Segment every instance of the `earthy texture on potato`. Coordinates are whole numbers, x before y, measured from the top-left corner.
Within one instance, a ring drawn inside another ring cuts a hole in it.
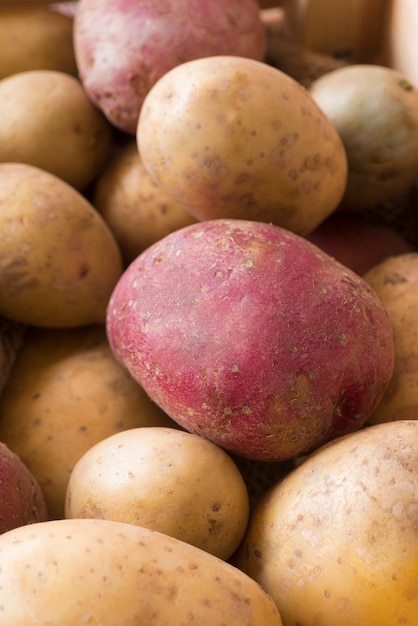
[[[279,70],[257,60],[227,56],[219,56],[190,61],[166,73],[150,91],[141,110],[137,132],[138,147],[144,165],[159,184],[198,219],[229,218],[250,219],[274,223],[300,234],[307,234],[337,208],[345,189],[347,170],[346,156],[340,137],[333,126],[304,88],[290,77]]]
[[[319,78],[310,85],[309,92],[334,125],[343,141],[348,161],[348,176],[346,189],[342,202],[345,208],[352,210],[363,210],[387,201],[406,190],[416,181],[418,169],[418,89],[400,72],[393,69],[374,65],[360,64],[336,69]]]
[[[284,626],[336,626],[368,625],[373,626],[415,625],[418,613],[417,577],[418,567],[418,421],[399,421],[366,428],[335,441],[312,454],[273,488],[259,503],[251,516],[247,533],[235,562],[271,594],[281,613]]]
[[[108,299],[123,269],[121,253],[115,238],[107,224],[86,198],[61,179],[39,168],[21,163],[0,163],[0,230],[2,234],[0,253],[0,314],[15,321],[34,326],[53,327],[74,327],[104,322]]]
[[[184,0],[180,3],[176,0],[79,0],[74,25],[74,46],[80,78],[88,95],[101,109],[113,125],[128,133],[135,134],[139,113],[146,95],[155,82],[170,69],[191,59],[221,54],[231,54],[263,60],[266,48],[266,37],[257,2],[253,0]]]
[[[113,352],[158,405],[183,426],[240,455],[272,461],[299,456],[329,439],[360,427],[374,411],[388,385],[393,369],[394,348],[391,327],[386,313],[376,294],[364,280],[301,237],[271,224],[240,220],[211,220],[189,226],[172,233],[149,248],[135,259],[120,278],[110,299],[107,312],[107,332]]]
[[[200,626],[283,626],[277,608],[272,600],[255,581],[231,565],[195,547],[160,533],[132,525],[113,521],[76,519],[78,520],[58,520],[32,525],[30,530],[16,529],[0,536],[0,599],[1,621],[14,626],[27,626],[34,623],[67,626],[86,624],[97,624],[101,626],[158,626],[177,626],[190,623]]]
[[[418,252],[414,252],[388,258],[369,270],[364,276],[366,280],[376,292],[387,312],[393,329],[395,350],[395,358],[394,371],[389,385],[380,403],[369,420],[371,424],[404,419],[411,419],[418,420]]]

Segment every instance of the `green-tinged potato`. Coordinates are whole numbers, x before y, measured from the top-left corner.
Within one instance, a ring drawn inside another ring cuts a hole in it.
[[[71,75],[77,75],[72,33],[73,29],[73,21],[70,16],[54,10],[44,4],[20,4],[15,1],[5,6],[0,1],[0,39],[1,43],[0,54],[0,79],[21,72],[31,70],[53,70],[65,72]]]
[[[74,77],[61,71],[43,70],[32,70],[18,73],[0,80],[0,162],[20,162],[36,166],[55,175],[79,190],[84,190],[93,180],[103,167],[110,153],[112,133],[110,125],[100,111],[91,103],[79,81]]]
[[[418,421],[399,421],[369,427],[328,444],[311,455],[272,489],[259,503],[251,515],[247,534],[233,562],[259,583],[274,599],[281,614],[284,626],[366,626],[416,626],[418,613]]]
[[[117,150],[98,178],[93,190],[92,202],[108,224],[117,239],[126,264],[132,261],[140,252],[171,232],[196,221],[189,213],[157,184],[145,168],[139,155],[135,140]]]
[[[30,325],[48,327],[73,327],[103,322],[108,299],[123,269],[120,249],[111,231],[103,219],[89,202],[72,187],[53,175],[36,167],[19,163],[0,163],[0,231],[2,235],[0,250],[0,315]]]
[[[143,390],[116,361],[111,352],[102,326],[73,329],[29,329],[0,400],[0,439],[19,455],[38,481],[44,493],[51,517],[64,517],[65,494],[69,477],[76,462],[91,446],[113,434],[131,428],[143,426],[169,426],[173,422],[151,402]]]
[[[418,252],[413,252],[388,258],[369,270],[364,277],[376,292],[387,312],[393,329],[395,353],[394,371],[388,387],[381,401],[368,422],[372,424],[403,419],[411,419],[418,420],[418,267]]]
[[[237,218],[271,222],[299,234],[307,234],[336,209],[344,193],[347,174],[346,156],[341,139],[331,123],[305,89],[288,75],[267,64],[253,59],[225,56],[217,56],[186,62],[166,73],[149,92],[142,107],[137,128],[137,142],[144,165],[159,184],[198,219]]]
[[[238,547],[243,537],[247,525],[249,512],[249,499],[246,485],[236,465],[228,454],[210,441],[194,434],[171,428],[150,427],[126,430],[106,438],[88,450],[75,465],[71,474],[67,490],[65,514],[67,518],[99,518],[130,523],[162,532],[196,546],[225,560],[229,559]]]
[[[360,428],[372,414],[380,401],[392,375],[394,355],[392,331],[386,312],[377,295],[363,279],[302,237],[272,224],[247,220],[220,219],[199,222],[173,232],[141,253],[122,274],[109,300],[106,323],[110,344],[116,356],[159,406],[185,429],[204,436],[236,455],[263,461],[284,461],[303,455],[329,440]]]
[[[18,455],[11,451],[4,443],[0,442],[0,534],[23,525],[48,520],[48,514],[45,499],[38,482]]]
[[[335,69],[310,84],[309,92],[336,128],[344,144],[348,162],[348,176],[346,190],[341,205],[348,210],[360,210],[376,206],[391,199],[409,188],[416,181],[418,170],[418,89],[400,71],[375,65],[357,64]]]
[[[26,626],[30,624],[72,626],[86,624],[105,626],[182,626],[188,624],[199,626],[282,626],[281,618],[273,601],[256,582],[228,563],[193,546],[158,532],[128,524],[105,520],[74,519],[49,521],[11,531],[0,536],[0,606],[2,623],[15,626]]]

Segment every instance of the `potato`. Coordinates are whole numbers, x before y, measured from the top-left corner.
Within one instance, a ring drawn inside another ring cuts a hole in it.
[[[337,208],[345,189],[347,169],[345,152],[340,138],[333,126],[304,88],[293,79],[279,70],[257,60],[227,56],[217,56],[192,61],[183,64],[166,73],[150,91],[141,110],[137,131],[137,143],[144,165],[161,187],[198,219],[233,218],[271,222],[299,234],[307,234]]]
[[[176,426],[160,409],[153,404],[144,391],[116,361],[109,347],[103,325],[73,329],[28,329],[25,341],[19,353],[0,400],[0,439],[19,455],[38,481],[45,495],[50,517],[64,517],[65,496],[69,477],[76,462],[91,446],[113,434],[131,428],[143,426]]]
[[[41,489],[35,478],[22,461],[19,456],[12,452],[4,443],[0,442],[0,534],[21,526],[32,523],[48,520],[48,514],[45,499]]]
[[[361,210],[375,206],[392,198],[406,190],[416,181],[418,169],[418,89],[400,72],[394,69],[364,64],[356,64],[331,71],[313,82],[309,88],[309,93],[332,122],[342,138],[348,159],[348,180],[342,204],[346,209]]]
[[[91,103],[79,81],[74,77],[62,72],[47,70],[32,70],[18,73],[0,80],[0,114],[2,121],[0,128],[0,162],[20,162],[36,166],[53,174],[79,190],[84,190],[101,170],[110,154],[112,133],[110,125],[100,111]]]
[[[153,179],[145,168],[138,153],[136,142],[132,140],[115,152],[96,182],[92,191],[92,202],[108,224],[119,244],[125,263],[129,264],[140,252],[171,232],[196,221],[185,209],[171,198]]]
[[[65,512],[66,518],[99,518],[129,523],[159,531],[191,544],[225,560],[229,559],[238,547],[242,539],[247,525],[249,512],[249,498],[244,480],[235,464],[227,453],[211,442],[197,435],[170,428],[150,427],[126,430],[106,438],[89,449],[74,466],[68,483]]]
[[[281,461],[299,456],[329,439],[359,428],[372,414],[386,389],[393,371],[394,350],[391,326],[379,298],[365,281],[302,237],[273,225],[253,221],[220,219],[201,222],[175,231],[141,253],[123,273],[114,289],[108,305],[106,326],[110,344],[115,355],[158,405],[173,419],[186,429],[204,436],[237,455],[267,461]]]
[[[369,270],[364,276],[365,280],[370,284],[379,297],[388,314],[394,333],[395,358],[394,371],[389,385],[381,401],[368,422],[372,424],[404,419],[418,419],[418,335],[417,322],[418,300],[418,252],[388,258]]]
[[[48,327],[73,327],[104,322],[108,299],[123,269],[121,253],[115,238],[106,223],[89,202],[72,187],[53,175],[36,167],[19,163],[0,163],[0,229],[2,236],[0,251],[0,315],[15,321],[30,325]]]
[[[231,565],[195,547],[160,533],[132,525],[114,521],[75,519],[49,521],[11,531],[0,536],[0,558],[3,566],[0,572],[0,604],[2,621],[13,626],[26,626],[33,623],[72,626],[80,624],[97,624],[101,626],[152,626],[156,625],[175,626],[191,623],[201,626],[281,626],[280,616],[272,600],[253,580]]]
[[[0,2],[0,39],[2,46],[0,50],[0,79],[10,76],[19,72],[31,70],[52,70],[64,72],[76,76],[77,72],[72,35],[73,29],[73,21],[71,17],[50,9],[48,6],[39,4],[23,5],[15,2],[5,6]]]
[[[81,80],[88,95],[102,110],[112,124],[127,133],[135,134],[139,114],[144,98],[154,83],[170,69],[188,60],[218,54],[233,54],[263,59],[266,47],[265,30],[256,0],[183,0],[180,6],[177,0],[160,0],[156,6],[148,0],[79,0],[74,25],[74,44],[77,64]]]
[[[13,322],[5,318],[0,317],[0,397],[4,388],[7,383],[18,353],[22,346],[26,329],[24,325]]]
[[[284,626],[336,626],[368,625],[373,626],[415,625],[418,613],[417,579],[418,565],[418,422],[407,420],[369,427],[328,444],[311,455],[272,489],[259,503],[251,516],[247,535],[234,562],[258,582],[273,597],[280,611]]]
[[[412,245],[406,240],[404,236],[393,227],[381,221],[369,221],[359,212],[336,212],[319,225],[316,229],[307,235],[307,239],[357,273],[361,275],[388,257],[412,251]]]

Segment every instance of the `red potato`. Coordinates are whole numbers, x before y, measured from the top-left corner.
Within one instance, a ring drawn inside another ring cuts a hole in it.
[[[20,457],[8,448],[4,443],[0,442],[0,534],[21,526],[31,523],[44,521],[48,520],[48,515],[44,496],[39,484]]]
[[[285,460],[302,455],[325,441],[354,430],[364,424],[379,402],[389,382],[393,370],[394,352],[392,330],[386,313],[376,294],[364,280],[301,237],[276,226],[252,221],[224,219],[197,223],[170,234],[140,254],[123,273],[113,292],[107,308],[107,333],[114,353],[157,404],[186,429],[204,436],[240,456],[269,461]]]
[[[89,96],[102,110],[112,124],[128,133],[135,134],[139,112],[144,98],[152,85],[168,70],[188,60],[219,54],[231,54],[263,60],[266,47],[266,37],[257,2],[253,0],[182,0],[98,0],[79,0],[74,23],[74,41],[76,58],[81,80]]]
[[[334,213],[322,223],[313,231],[307,235],[307,239],[357,273],[361,275],[388,257],[412,251],[412,247],[406,239],[395,229],[383,223],[371,223],[357,213],[351,212],[346,214]]]

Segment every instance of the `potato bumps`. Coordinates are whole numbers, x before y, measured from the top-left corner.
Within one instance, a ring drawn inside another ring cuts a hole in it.
[[[220,219],[197,223],[174,232],[147,249],[132,262],[118,281],[108,304],[106,325],[110,344],[115,354],[156,403],[184,428],[207,437],[222,447],[239,455],[262,460],[285,460],[301,455],[330,439],[359,428],[376,408],[387,386],[393,370],[394,352],[392,330],[386,313],[376,294],[364,280],[304,239],[277,226],[252,221]]]

